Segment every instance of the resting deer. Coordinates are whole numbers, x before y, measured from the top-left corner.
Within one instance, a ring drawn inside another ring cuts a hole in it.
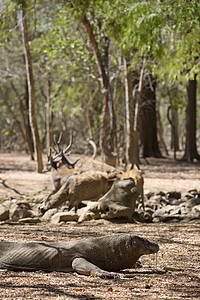
[[[52,148],[50,148],[49,152],[47,155],[48,160],[46,164],[46,166],[43,170],[43,172],[46,172],[51,171],[51,177],[53,188],[52,192],[47,197],[46,201],[48,201],[51,196],[56,193],[72,174],[77,174],[82,171],[82,170],[75,168],[75,166],[79,159],[72,161],[72,160],[69,156],[68,152],[70,149],[72,145],[72,136],[69,144],[64,150],[60,148],[60,143],[62,135],[62,133],[61,133],[58,140],[56,142],[56,138],[54,134],[54,141],[55,145],[54,144],[53,148],[55,152],[54,156],[52,153]],[[60,169],[61,165],[64,165],[68,167],[64,169]],[[57,150],[55,147],[56,144],[57,148]]]
[[[105,194],[110,188],[113,182],[117,178],[127,178],[132,177],[139,187],[141,196],[143,202],[143,178],[139,171],[135,170],[132,170],[127,173],[123,173],[119,170],[105,163],[94,160],[93,158],[86,160],[81,159],[74,162],[65,157],[72,144],[72,139],[65,150],[60,150],[60,137],[59,140],[56,144],[58,149],[54,149],[56,153],[52,156],[51,149],[48,159],[48,163],[51,167],[52,180],[54,189],[47,198],[41,209],[44,211],[50,208],[57,207],[67,200],[69,203],[69,210],[73,207],[77,208],[80,202],[84,200],[96,200]],[[57,164],[61,163],[66,165],[69,169],[59,169]],[[77,162],[78,167],[74,168]]]
[[[76,211],[80,202],[84,201],[88,201],[97,200],[107,192],[110,188],[109,180],[106,173],[98,171],[88,170],[90,171],[85,171],[81,173],[73,174],[69,176],[65,182],[57,192],[52,195],[50,199],[48,198],[43,204],[40,208],[43,213],[48,209],[57,207],[66,202],[70,203],[69,204],[69,210],[74,207]]]
[[[68,169],[69,168],[64,169],[58,168],[58,164],[60,160],[64,165],[65,163],[65,158],[63,152],[61,157],[63,157],[62,159],[56,160],[56,156],[54,156],[51,154],[52,150],[50,148],[50,152],[48,155],[47,169],[48,171],[50,166],[51,173],[51,177],[53,188],[53,189],[49,195],[48,196],[46,200],[47,201],[52,195],[56,193],[67,180],[70,176],[80,173],[83,170],[75,168],[77,169],[72,168]],[[45,172],[46,170],[46,169],[42,171]],[[68,167],[68,163],[69,163],[68,161],[67,165]]]
[[[92,159],[88,165],[87,162],[89,161],[80,162],[80,168],[74,168],[76,164],[79,160],[73,161],[66,156],[72,144],[72,139],[65,150],[61,150],[60,146],[60,142],[61,138],[59,136],[59,140],[56,143],[54,137],[54,142],[57,146],[57,150],[54,146],[55,155],[52,155],[52,148],[48,156],[47,170],[51,170],[51,176],[53,185],[53,189],[43,204],[40,208],[42,212],[50,208],[59,206],[62,203],[68,200],[69,202],[69,208],[75,207],[77,209],[79,203],[83,200],[95,200],[105,194],[111,186],[110,181],[111,183],[115,177],[116,179],[116,174],[112,173],[108,173],[110,169],[114,170],[116,169],[104,164],[96,162]],[[65,169],[60,169],[60,162],[68,167]]]

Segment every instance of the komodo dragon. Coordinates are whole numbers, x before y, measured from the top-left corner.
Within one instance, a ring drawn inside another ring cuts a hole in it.
[[[49,243],[41,242],[14,242],[0,241],[0,269],[36,271],[35,270],[68,272],[75,271],[80,274],[100,276],[102,278],[117,278],[120,276],[116,273],[112,273],[124,269],[133,267],[140,256],[155,253],[159,250],[159,246],[156,244],[132,234],[114,234],[114,235],[64,242]]]

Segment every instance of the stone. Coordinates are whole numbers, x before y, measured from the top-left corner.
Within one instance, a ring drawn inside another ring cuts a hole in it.
[[[41,218],[42,221],[49,221],[53,215],[55,215],[58,211],[58,209],[56,208],[52,209],[50,209],[44,213],[44,214]]]
[[[187,202],[187,207],[193,207],[200,204],[200,199],[198,196],[197,198],[196,197],[189,199]]]
[[[153,218],[155,217],[164,216],[162,215],[167,215],[167,214],[169,215],[171,211],[172,211],[177,207],[173,205],[168,205],[164,207],[163,207],[160,209],[156,210],[154,214],[153,213]]]
[[[167,193],[167,198],[170,199],[177,199],[177,200],[181,198],[181,193],[176,191],[172,191]]]
[[[70,212],[59,212],[52,216],[51,219],[51,223],[53,224],[57,224],[64,221],[64,222],[73,221],[78,221],[78,217],[77,213],[69,211]]]
[[[192,213],[194,213],[194,214],[199,216],[200,218],[200,204],[195,206],[192,208]]]
[[[39,223],[40,221],[40,219],[36,217],[32,218],[23,218],[18,220],[19,223]]]
[[[9,211],[8,207],[7,207],[4,205],[0,205],[0,221],[3,221],[9,219]]]
[[[12,204],[10,210],[10,219],[14,221],[16,221],[23,218],[32,217],[33,213],[32,213],[30,204],[27,202],[19,202]]]

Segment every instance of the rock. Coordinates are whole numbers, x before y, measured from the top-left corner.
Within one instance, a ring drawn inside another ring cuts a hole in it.
[[[165,206],[170,203],[169,202],[167,199],[160,195],[155,195],[153,196],[148,200],[147,199],[146,206],[147,206],[155,211],[163,207],[164,206]]]
[[[188,201],[186,200],[190,199],[194,197],[191,193],[190,195],[187,191],[187,193],[183,193],[182,196],[183,201]]]
[[[193,195],[193,196],[200,197],[200,192],[195,189],[191,190],[189,190],[189,193]]]
[[[44,213],[44,214],[41,218],[42,221],[49,221],[53,215],[55,215],[58,211],[58,209],[56,208],[52,209],[50,209]]]
[[[143,210],[137,211],[134,212],[133,217],[133,221],[137,222],[135,223],[139,222],[146,223],[152,222],[153,217],[152,219],[153,210],[149,209],[148,209],[144,211]]]
[[[17,220],[29,217],[32,217],[33,213],[32,213],[30,204],[27,202],[19,202],[11,205],[10,212],[10,219],[14,221],[18,221]]]
[[[32,218],[23,218],[18,220],[19,223],[39,223],[40,221],[40,219],[36,217]]]
[[[192,214],[193,212],[196,216],[200,217],[200,204],[195,206],[192,208]]]
[[[97,201],[94,202],[90,201],[87,204],[87,206],[77,210],[78,218],[78,222],[88,221],[94,219],[100,219],[101,217],[101,213],[98,209],[99,202]]]
[[[181,198],[181,193],[176,191],[172,191],[170,192],[169,192],[166,194],[168,199],[177,199],[177,200]]]
[[[7,207],[4,205],[0,205],[0,221],[3,221],[9,219],[9,211],[8,207]]]
[[[179,199],[170,199],[170,204],[173,205],[181,205],[179,204],[186,202],[181,198]]]
[[[78,217],[77,213],[69,211],[70,212],[59,212],[52,216],[51,219],[51,223],[53,224],[57,224],[64,221],[64,222],[71,221],[78,221]]]
[[[159,195],[165,197],[166,195],[164,192],[160,191],[161,192],[157,192],[156,195]]]
[[[200,204],[200,198],[196,197],[198,198],[194,197],[196,198],[192,198],[187,201],[187,207],[193,207]]]
[[[172,205],[168,205],[163,207],[162,208],[155,211],[155,213],[153,213],[153,218],[161,216],[166,215],[168,214],[169,216],[170,212],[173,212],[171,211],[175,210],[176,206]]]
[[[190,209],[188,209],[185,205],[183,206],[179,206],[181,211],[181,215],[186,216],[190,213]]]
[[[113,219],[122,219],[120,218],[131,220],[132,218],[133,213],[130,208],[125,206],[120,203],[110,202],[101,202],[103,203],[99,203],[99,209],[101,212],[101,218],[108,220]]]
[[[153,221],[154,223],[163,222],[178,222],[182,220],[183,220],[183,216],[179,215],[172,215],[174,216],[168,215],[162,215],[164,216],[159,216],[154,218]]]
[[[147,191],[145,192],[145,196],[148,200],[149,199],[154,196],[154,193],[149,191]]]

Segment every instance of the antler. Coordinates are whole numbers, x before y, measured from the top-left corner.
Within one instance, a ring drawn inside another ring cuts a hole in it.
[[[55,152],[55,155],[51,156],[51,148],[50,151],[49,157],[48,155],[48,160],[49,160],[54,161],[52,162],[57,163],[61,161],[64,164],[69,168],[74,168],[76,163],[77,163],[79,159],[78,159],[75,161],[71,160],[70,156],[69,158],[69,153],[68,153],[73,143],[73,133],[71,133],[70,140],[69,144],[68,145],[64,150],[60,148],[60,144],[62,136],[62,131],[59,136],[58,140],[56,140],[56,135],[54,135],[54,142],[55,146],[54,145],[53,148]],[[56,147],[54,147],[57,146],[57,150]],[[49,158],[50,157],[52,158]]]
[[[69,144],[63,152],[65,154],[69,151],[72,145],[73,141],[73,132],[71,132],[70,139],[70,143]]]
[[[57,155],[61,150],[60,149],[60,144],[62,137],[62,132],[61,132],[57,141],[56,140],[56,135],[54,134],[53,138],[55,146],[53,146],[53,148]],[[57,149],[54,147],[57,146]]]
[[[92,158],[93,160],[96,156],[97,152],[97,148],[95,142],[93,140],[89,139],[88,141],[89,142],[87,143],[91,145],[93,149],[93,153]]]

